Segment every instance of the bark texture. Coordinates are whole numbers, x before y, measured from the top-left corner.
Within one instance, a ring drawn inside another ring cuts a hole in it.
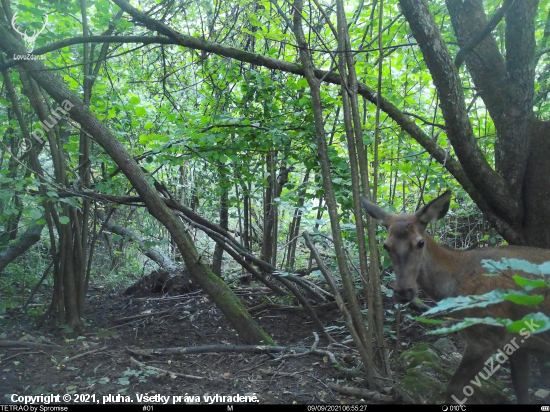
[[[22,61],[21,66],[55,101],[69,112],[70,117],[82,125],[106,151],[117,164],[139,194],[151,215],[158,219],[168,230],[176,242],[187,268],[194,279],[217,305],[227,317],[230,322],[244,339],[249,343],[271,343],[271,339],[258,327],[230,288],[219,278],[202,262],[191,238],[187,232],[183,222],[170,211],[133,158],[109,130],[90,112],[89,108],[62,83],[56,74],[48,70],[44,64],[38,61]],[[0,26],[0,47],[8,54],[25,54],[25,50],[22,44],[13,37],[6,28]]]

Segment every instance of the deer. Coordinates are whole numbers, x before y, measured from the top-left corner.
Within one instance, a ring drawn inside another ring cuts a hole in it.
[[[469,250],[452,249],[439,244],[426,231],[428,224],[434,223],[446,215],[450,206],[451,192],[447,191],[414,213],[392,214],[364,198],[359,198],[365,211],[387,229],[387,236],[382,246],[388,252],[395,273],[394,298],[397,303],[408,303],[416,297],[419,286],[434,302],[450,297],[484,294],[495,289],[519,289],[511,275],[515,274],[532,279],[534,275],[519,271],[503,271],[500,276],[483,276],[488,272],[482,265],[483,259],[500,260],[504,258],[517,258],[539,265],[550,260],[550,250],[519,246],[507,246],[480,248]],[[502,364],[509,356],[512,382],[518,403],[529,403],[529,364],[530,354],[550,354],[550,331],[530,336],[528,327],[526,333],[512,334],[503,327],[484,324],[477,324],[461,330],[459,334],[465,342],[465,351],[459,366],[447,387],[445,402],[463,404],[471,396],[479,378],[474,379],[478,373],[485,379],[492,375],[493,355],[497,353],[504,355],[497,361]],[[488,317],[519,320],[529,313],[541,311],[550,315],[550,303],[547,298],[536,308],[504,302],[481,308],[468,309],[457,312],[461,317]],[[506,347],[508,356],[501,351]],[[506,346],[513,343],[512,350]]]

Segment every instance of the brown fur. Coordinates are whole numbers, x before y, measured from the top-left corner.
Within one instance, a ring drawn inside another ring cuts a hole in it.
[[[417,285],[435,301],[450,297],[483,294],[495,289],[521,289],[512,278],[513,273],[528,278],[535,278],[531,273],[505,271],[501,276],[484,276],[487,272],[480,260],[487,259],[499,261],[503,258],[516,258],[539,264],[550,260],[550,250],[524,247],[508,246],[461,251],[441,246],[425,231],[427,224],[438,220],[446,214],[450,203],[450,192],[446,192],[414,214],[391,214],[362,198],[363,205],[369,214],[380,221],[388,230],[388,236],[384,243],[390,256],[396,276],[394,295],[397,301],[402,303],[412,300],[417,292]],[[465,397],[463,390],[466,385],[476,388],[470,382],[485,365],[486,361],[496,352],[514,339],[520,345],[510,357],[512,379],[519,403],[528,403],[529,352],[550,352],[550,332],[525,337],[508,333],[504,328],[482,324],[470,327],[459,332],[466,343],[464,357],[447,390],[446,402],[462,402]],[[451,313],[454,318],[473,317],[489,317],[519,320],[529,313],[538,312],[550,313],[550,300],[546,299],[536,307],[519,305],[509,302]]]

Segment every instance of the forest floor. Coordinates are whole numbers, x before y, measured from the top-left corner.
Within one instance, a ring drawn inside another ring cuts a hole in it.
[[[360,396],[344,395],[328,388],[330,382],[364,389],[363,372],[354,377],[346,376],[333,367],[327,356],[318,355],[292,356],[288,353],[271,355],[267,354],[218,352],[214,349],[194,354],[138,356],[135,351],[139,350],[212,345],[245,345],[244,341],[239,337],[218,308],[200,291],[177,296],[152,296],[139,299],[92,285],[89,294],[85,330],[78,335],[74,333],[62,334],[58,328],[45,326],[37,330],[15,311],[4,314],[0,334],[1,340],[52,343],[59,347],[0,347],[0,404],[11,403],[11,395],[69,394],[74,402],[76,393],[90,396],[78,399],[85,402],[104,403],[109,395],[126,397],[109,399],[118,402],[126,400],[138,403],[137,395],[166,396],[173,402],[173,396],[191,396],[187,400],[204,403],[206,396],[254,396],[261,404],[308,404],[315,403],[346,404],[369,403],[374,401]],[[254,320],[281,346],[312,348],[314,328],[310,318],[302,312],[294,310],[274,310],[269,308],[253,313]],[[406,318],[401,327],[402,351],[421,342],[434,342],[438,337],[426,334],[425,326]],[[338,343],[350,338],[338,310],[334,309],[318,315]],[[261,303],[269,291],[260,287],[239,286],[233,290],[253,306]],[[347,348],[332,346],[331,350],[351,368],[359,363],[358,353],[349,343]],[[394,381],[390,379],[380,392],[391,397]],[[449,336],[462,352],[463,344],[455,334]],[[137,362],[160,369],[156,371],[140,367]],[[326,343],[321,339],[318,349],[326,349]],[[123,320],[134,315],[146,315],[140,318]],[[387,298],[387,308],[393,308],[392,300]]]

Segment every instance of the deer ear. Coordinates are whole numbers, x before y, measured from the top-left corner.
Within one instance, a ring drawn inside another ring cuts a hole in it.
[[[391,215],[383,209],[369,201],[364,197],[360,196],[360,200],[364,209],[366,210],[368,214],[378,221],[384,226],[387,226],[388,222],[388,217]]]
[[[451,191],[447,191],[440,196],[427,204],[415,214],[420,221],[420,222],[426,225],[430,223],[434,223],[438,220],[444,217],[448,211],[450,206],[451,195]]]

